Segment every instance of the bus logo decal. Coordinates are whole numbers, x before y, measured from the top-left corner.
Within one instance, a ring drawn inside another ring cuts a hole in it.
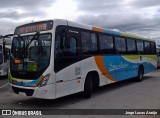
[[[128,64],[126,63],[121,62],[121,64],[119,65],[113,65],[112,62],[110,63],[109,72],[120,69],[125,68],[129,67],[128,66]]]

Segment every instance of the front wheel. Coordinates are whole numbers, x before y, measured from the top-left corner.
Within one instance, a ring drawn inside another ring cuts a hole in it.
[[[83,95],[83,97],[88,98],[90,98],[92,93],[93,87],[92,79],[91,75],[88,75],[85,81]]]

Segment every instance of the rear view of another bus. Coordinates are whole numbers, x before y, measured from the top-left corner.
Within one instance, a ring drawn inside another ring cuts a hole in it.
[[[156,46],[157,58],[158,58],[157,63],[157,67],[159,70],[160,66],[160,47],[158,46]]]
[[[12,39],[12,34],[10,34],[8,35],[2,36],[0,42],[0,76],[6,76],[8,72],[9,60],[9,55],[11,47]]]
[[[2,76],[6,75],[6,70],[4,69],[4,65],[3,60],[4,62],[3,49],[3,44],[0,44],[0,76]]]

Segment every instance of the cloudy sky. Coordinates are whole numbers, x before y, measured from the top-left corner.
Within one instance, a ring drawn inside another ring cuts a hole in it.
[[[20,25],[34,21],[49,19],[53,19],[57,18],[70,20],[96,26],[101,27],[108,29],[119,29],[119,30],[133,33],[154,39],[160,44],[160,0],[0,0],[0,35],[4,35],[9,33],[13,33],[16,26]]]

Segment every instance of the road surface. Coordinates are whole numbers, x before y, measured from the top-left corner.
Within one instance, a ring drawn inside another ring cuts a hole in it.
[[[8,81],[7,78],[1,78],[0,81],[0,108],[3,109],[57,109],[160,109],[160,70],[159,70],[152,72],[144,76],[144,80],[141,82],[136,82],[129,80],[105,86],[100,88],[96,91],[93,93],[92,98],[88,99],[85,99],[80,96],[80,94],[76,94],[61,98],[54,100],[48,100],[38,99],[22,96],[9,92],[7,86],[5,85]],[[94,118],[98,117],[107,118],[131,118],[160,118],[160,116],[154,116],[152,115],[148,116],[144,115],[132,116],[126,115],[122,116],[114,115],[109,115],[105,116],[99,115],[91,115],[93,114],[85,116],[86,115],[78,115],[74,116],[70,115],[66,116],[67,115],[60,116],[62,115],[53,116],[57,118],[65,117],[70,118],[68,117],[75,118],[73,117],[79,118],[84,117],[89,118],[87,117]],[[1,116],[4,117],[10,118],[14,116]],[[28,116],[22,116],[26,118]],[[47,116],[40,116],[42,117],[46,117]],[[47,117],[48,117],[52,117],[48,115]],[[15,118],[17,117],[16,115]]]

